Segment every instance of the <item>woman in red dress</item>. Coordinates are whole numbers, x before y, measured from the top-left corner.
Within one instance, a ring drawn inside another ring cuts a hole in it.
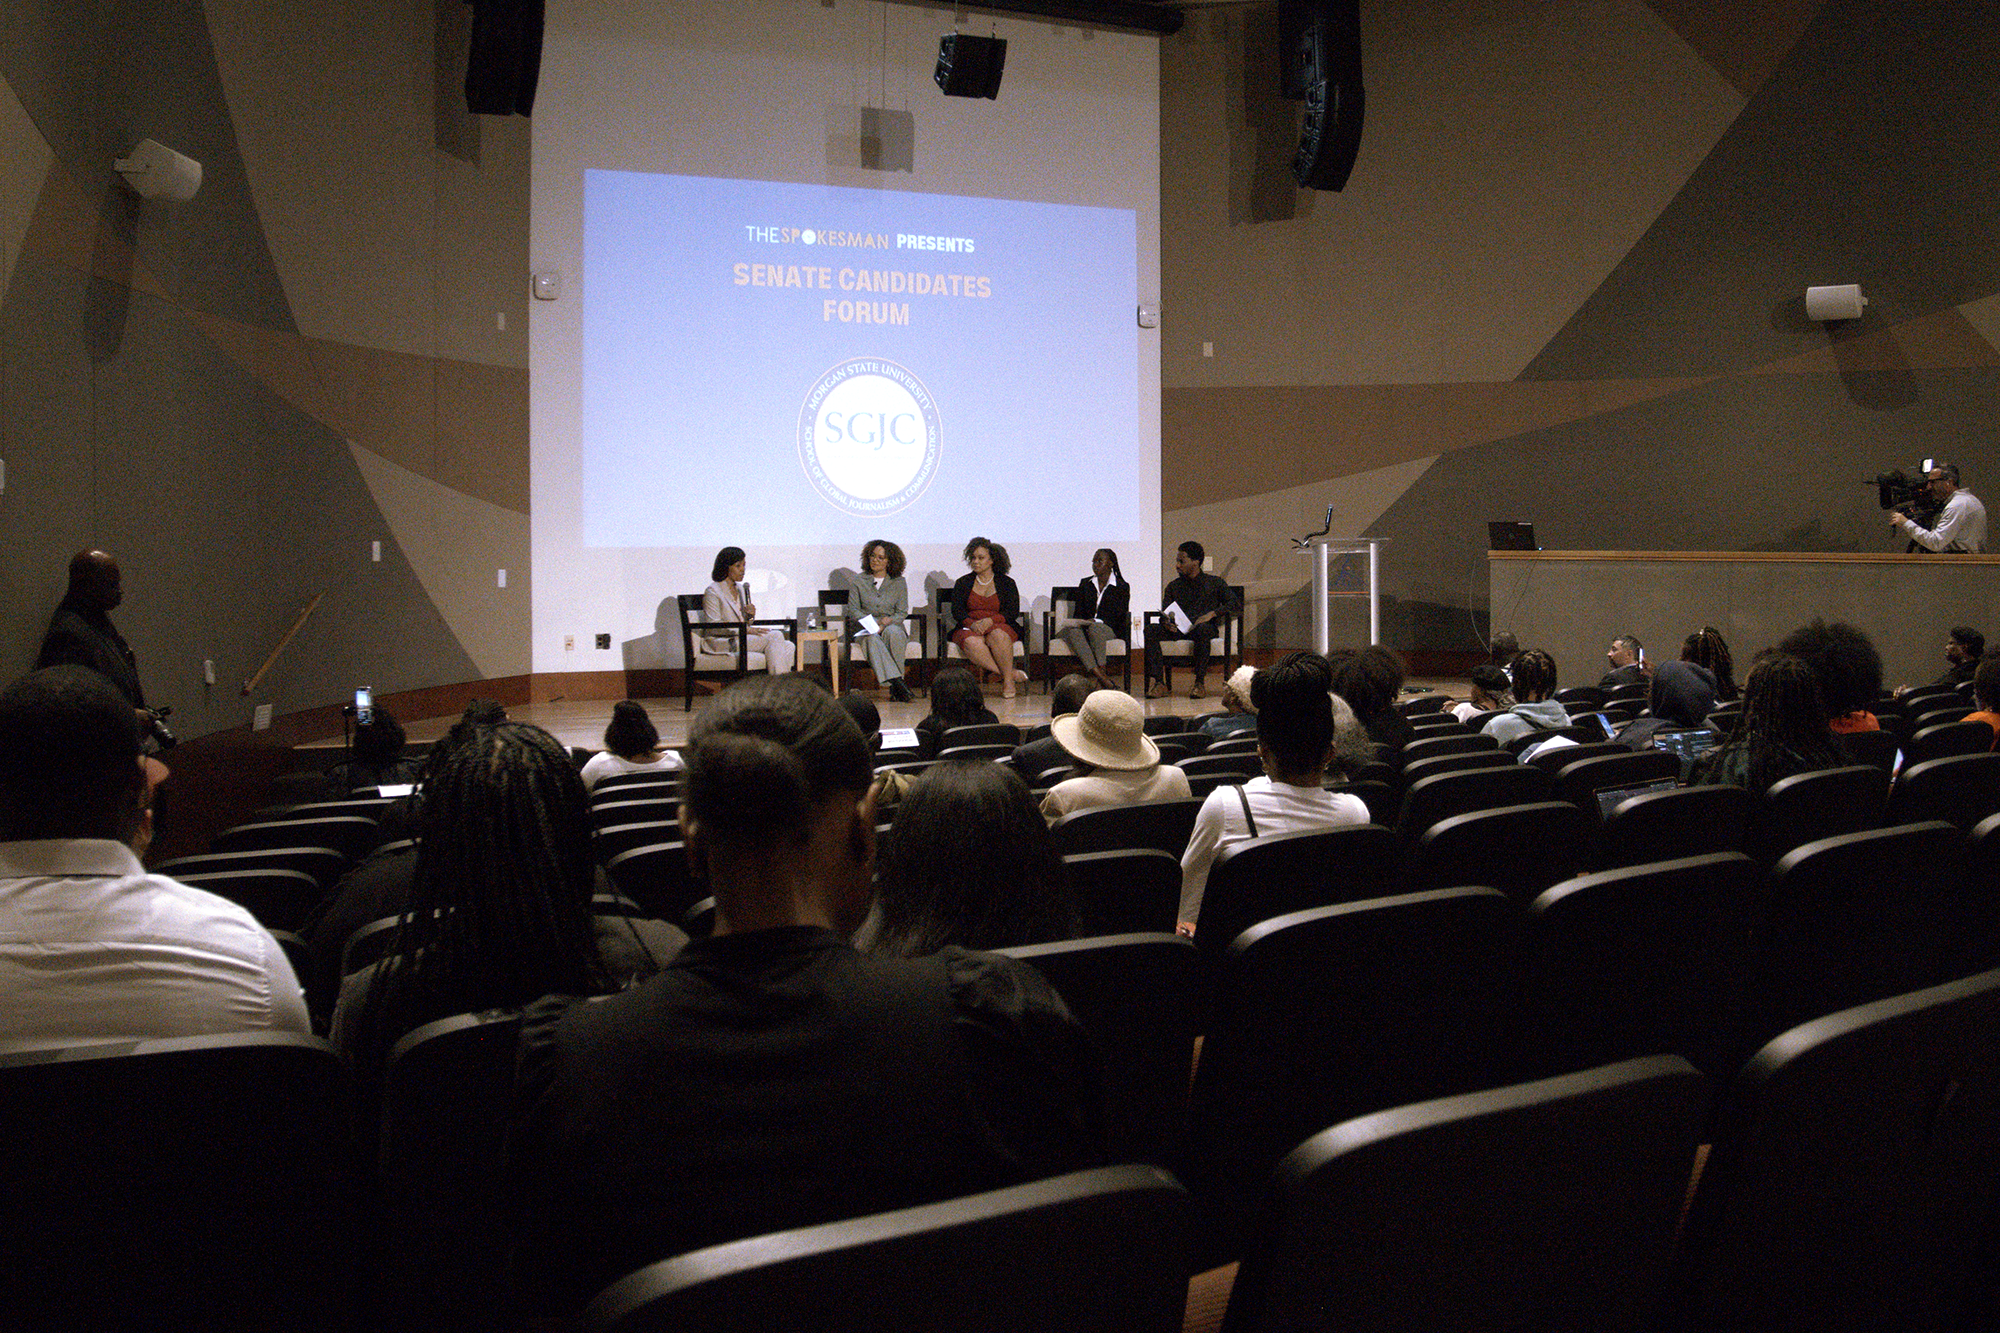
[[[966,545],[963,555],[971,571],[957,580],[952,593],[953,640],[974,667],[999,674],[1003,682],[1002,698],[1015,698],[1017,683],[1028,679],[1025,673],[1014,668],[1013,648],[1023,638],[1018,587],[1008,575],[1011,563],[1004,547],[977,536]]]

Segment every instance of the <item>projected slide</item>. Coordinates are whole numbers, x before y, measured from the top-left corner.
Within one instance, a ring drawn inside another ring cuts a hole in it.
[[[585,174],[583,306],[582,528],[589,547],[850,545],[879,534],[910,542],[961,542],[978,531],[1001,541],[1134,541],[1157,492],[1139,493],[1136,220],[1129,210],[590,169]]]

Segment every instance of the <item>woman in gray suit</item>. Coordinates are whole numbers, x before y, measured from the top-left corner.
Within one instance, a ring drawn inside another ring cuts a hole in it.
[[[860,560],[861,573],[851,581],[846,616],[866,650],[871,669],[897,702],[908,702],[912,696],[903,677],[908,639],[907,620],[910,609],[904,574],[906,563],[904,554],[894,542],[876,538],[865,545]],[[869,629],[863,617],[871,617],[874,628]]]

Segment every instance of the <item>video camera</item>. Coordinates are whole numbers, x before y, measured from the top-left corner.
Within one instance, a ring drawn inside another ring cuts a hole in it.
[[[1936,517],[1942,510],[1942,504],[1933,499],[1928,482],[1928,473],[1936,466],[1935,460],[1925,459],[1917,477],[1909,477],[1899,468],[1880,474],[1871,481],[1877,487],[1879,508],[1900,512],[1925,528],[1934,526]]]
[[[165,724],[164,719],[173,713],[172,706],[161,705],[150,709],[151,719],[148,725],[148,734],[161,751],[170,750],[177,745],[177,737]]]

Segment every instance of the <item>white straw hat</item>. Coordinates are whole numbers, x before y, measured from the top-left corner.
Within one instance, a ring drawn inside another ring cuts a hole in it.
[[[1088,696],[1078,714],[1058,717],[1050,723],[1053,736],[1068,754],[1093,767],[1114,770],[1140,770],[1159,763],[1159,748],[1144,732],[1144,711],[1138,700],[1118,690],[1099,690]]]

